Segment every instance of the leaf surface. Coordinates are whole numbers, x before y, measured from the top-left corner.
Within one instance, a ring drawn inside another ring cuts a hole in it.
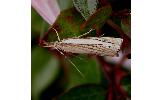
[[[105,100],[106,96],[106,91],[103,87],[96,85],[85,85],[81,86],[73,88],[59,98],[59,100]]]

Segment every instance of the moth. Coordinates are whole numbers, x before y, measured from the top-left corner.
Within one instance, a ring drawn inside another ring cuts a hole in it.
[[[56,31],[58,39],[58,41],[54,42],[48,42],[44,44],[47,44],[43,47],[50,47],[58,50],[61,51],[73,53],[84,54],[90,54],[102,56],[112,56],[112,57],[117,55],[120,50],[121,45],[123,41],[124,40],[120,38],[108,37],[93,37],[79,38],[85,35],[90,33],[93,29],[92,29],[88,32],[78,37],[69,38],[61,40],[60,39],[57,31],[54,29]]]
[[[91,37],[81,38],[81,37],[90,33],[93,29],[92,29],[88,32],[82,35],[77,37],[69,38],[61,40],[60,39],[60,38],[56,29],[52,28],[56,32],[58,39],[58,41],[52,42],[47,42],[43,43],[46,45],[43,47],[49,47],[57,50],[58,51],[67,58],[62,51],[67,52],[83,54],[92,54],[102,56],[113,56],[117,55],[120,50],[121,45],[123,41],[124,40],[120,38],[106,37]],[[68,60],[77,70],[81,75],[83,78],[84,76],[76,66],[69,58]]]

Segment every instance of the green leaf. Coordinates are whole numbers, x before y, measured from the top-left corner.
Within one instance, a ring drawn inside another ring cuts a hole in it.
[[[51,55],[46,49],[38,47],[36,47],[32,49],[32,56],[31,61],[32,59],[32,66],[31,70],[32,76],[32,96],[34,100],[38,100],[39,98],[40,93],[45,89],[54,81],[57,76],[59,71],[58,60]]]
[[[106,96],[106,90],[102,87],[98,85],[82,85],[84,86],[80,86],[73,88],[59,98],[59,100],[105,100]]]
[[[95,11],[96,11],[98,3],[98,0],[73,0],[73,3],[75,7],[77,10],[78,11],[79,11],[86,21]]]
[[[98,9],[95,13],[88,18],[88,20],[83,23],[81,27],[82,29],[87,28],[93,28],[91,27],[96,28],[101,28],[106,22],[110,16],[110,15],[112,11],[112,9],[110,5],[109,5],[102,7]]]
[[[75,68],[71,63],[71,66],[69,68],[69,72],[70,76],[68,89],[82,84],[92,84],[92,83],[96,84],[100,84],[101,80],[101,70],[99,65],[96,59],[94,58],[90,58],[84,55],[79,55],[81,56],[76,56],[70,59],[83,74],[84,76],[83,78],[81,75]]]

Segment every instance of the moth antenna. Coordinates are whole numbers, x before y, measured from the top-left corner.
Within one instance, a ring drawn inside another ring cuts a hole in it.
[[[51,28],[56,32],[58,40],[59,41],[61,41],[58,33],[56,29],[55,28]]]
[[[84,36],[88,34],[92,31],[96,29],[90,29],[89,31],[77,37],[79,38]]]
[[[60,51],[60,50],[55,47],[55,49],[59,52],[61,53],[59,54],[62,54],[74,67],[80,74],[84,79],[85,77],[83,74],[72,61],[69,59],[68,58],[65,54],[64,56],[64,53]]]

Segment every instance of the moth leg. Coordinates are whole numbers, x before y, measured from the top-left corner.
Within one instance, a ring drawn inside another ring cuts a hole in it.
[[[78,38],[80,38],[88,34],[92,31],[96,29],[90,29],[89,31],[77,37]]]

